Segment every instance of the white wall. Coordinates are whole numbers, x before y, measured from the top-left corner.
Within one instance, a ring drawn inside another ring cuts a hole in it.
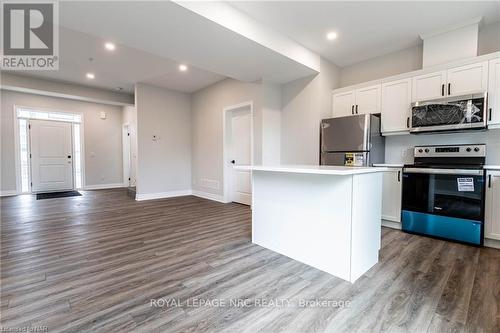
[[[84,119],[85,178],[85,186],[91,186],[107,184],[123,184],[122,143],[122,107],[107,105],[23,93],[1,90],[1,183],[0,188],[2,192],[16,190],[15,154],[14,121],[14,105],[72,112],[82,112]],[[106,112],[107,116],[105,120],[100,119],[100,112]]]
[[[340,73],[339,68],[326,60],[321,59],[321,72],[317,76],[296,80],[283,86],[282,95],[282,116],[281,139],[281,163],[286,164],[319,164],[319,127],[321,119],[327,118],[331,117],[331,91],[339,85]]]
[[[137,194],[140,199],[153,198],[157,196],[179,195],[189,193],[191,188],[191,132],[190,95],[143,84],[137,84],[135,93],[137,113],[137,145],[138,149],[137,166]],[[156,142],[153,139],[153,135],[157,136]]]
[[[130,137],[130,186],[136,186],[137,153],[137,114],[135,106],[123,106],[123,124],[128,125],[129,129]]]
[[[15,75],[11,73],[2,73],[1,78],[2,89],[26,92],[35,94],[72,99],[91,102],[105,104],[117,105],[130,104],[134,104],[134,96],[131,94],[123,93],[65,82],[49,80],[21,75]]]
[[[487,164],[500,165],[500,129],[496,129],[483,132],[472,132],[445,134],[428,134],[392,136],[386,137],[385,160],[386,163],[400,163],[409,164],[413,163],[413,153],[412,148],[417,145],[433,145],[438,144],[442,145],[451,144],[481,144],[483,143],[487,145]]]
[[[249,101],[253,101],[254,115],[254,159],[257,164],[262,161],[261,144],[261,129],[259,125],[262,118],[261,105],[261,83],[247,83],[231,79],[226,79],[199,91],[192,95],[192,107],[191,111],[192,119],[192,190],[222,196],[223,191],[223,108]]]
[[[340,73],[341,78],[340,81],[342,87],[404,73],[416,70],[422,69],[422,45],[410,47],[406,49],[364,61],[360,63],[341,68]],[[478,40],[478,55],[482,55],[494,52],[500,51],[500,22],[497,23],[480,26]]]

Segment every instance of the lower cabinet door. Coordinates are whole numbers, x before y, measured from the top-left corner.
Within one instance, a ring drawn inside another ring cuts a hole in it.
[[[383,176],[383,185],[382,208],[382,219],[394,222],[401,222],[401,210],[402,188],[402,168],[391,168],[391,172],[385,172]]]
[[[500,171],[489,171],[487,174],[486,194],[485,217],[485,238],[500,240]]]

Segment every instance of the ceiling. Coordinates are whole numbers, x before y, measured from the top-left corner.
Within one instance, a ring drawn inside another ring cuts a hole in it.
[[[135,82],[142,82],[182,92],[191,93],[221,80],[226,77],[211,72],[190,66],[188,71],[182,72],[178,71],[179,62],[175,61],[140,50],[123,45],[117,44],[115,51],[111,52],[104,49],[104,45],[108,40],[62,27],[59,31],[60,44],[60,62],[58,71],[27,71],[22,74],[43,78],[74,83],[107,89],[115,90],[119,87],[123,88],[122,92],[133,93]],[[95,79],[90,80],[85,77],[88,72],[95,73]]]
[[[375,1],[360,2],[356,1],[325,1],[321,2],[305,1],[230,1],[231,5],[255,19],[284,34],[306,47],[342,67],[413,46],[421,42],[419,35],[446,28],[458,24],[463,20],[481,16],[485,25],[500,21],[500,1],[485,2],[481,1],[453,2],[420,1],[416,2],[402,1],[398,2],[390,1],[385,2]],[[339,37],[333,41],[327,41],[325,36],[328,31],[336,31]]]

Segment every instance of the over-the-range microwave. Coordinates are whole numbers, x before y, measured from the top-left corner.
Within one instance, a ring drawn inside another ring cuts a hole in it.
[[[481,93],[438,99],[413,103],[412,106],[410,120],[410,133],[450,131],[459,131],[473,129],[477,130],[486,129],[487,125],[487,93]]]

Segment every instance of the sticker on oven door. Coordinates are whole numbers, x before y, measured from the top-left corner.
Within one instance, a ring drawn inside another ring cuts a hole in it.
[[[463,192],[474,192],[474,183],[473,178],[469,177],[465,178],[457,178],[458,191]]]

